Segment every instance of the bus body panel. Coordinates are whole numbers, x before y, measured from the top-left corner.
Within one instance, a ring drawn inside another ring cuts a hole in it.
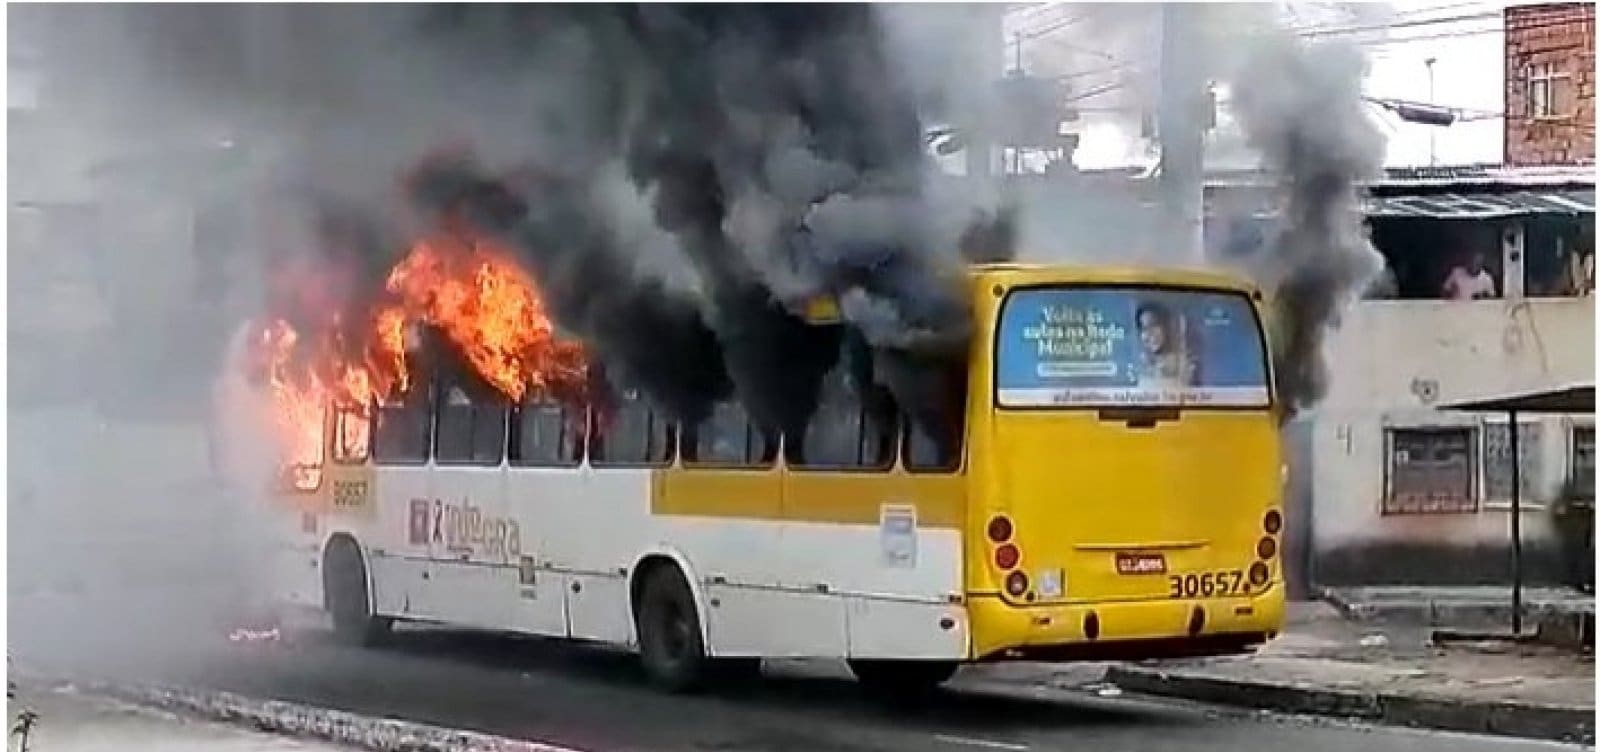
[[[668,467],[523,467],[504,462],[487,468],[330,462],[314,494],[289,494],[283,510],[301,520],[280,568],[284,594],[297,604],[322,606],[321,560],[331,537],[349,534],[366,554],[375,611],[397,618],[634,645],[631,587],[642,561],[657,557],[675,562],[691,581],[708,652],[720,656],[981,660],[1012,657],[1069,658],[1223,652],[1272,636],[1283,622],[1283,596],[1278,561],[1271,557],[1272,581],[1248,592],[1188,593],[1180,579],[1192,573],[1230,574],[1254,562],[1264,512],[1281,507],[1281,461],[1274,410],[1188,410],[1141,428],[1090,410],[1008,410],[995,405],[995,333],[1005,293],[1018,286],[1084,284],[1189,285],[1240,292],[1250,289],[1217,274],[999,267],[973,274],[974,326],[963,451],[958,469],[923,473],[894,468],[826,471],[789,468],[780,459],[767,469]],[[996,515],[1009,517],[1032,588],[1020,597],[1008,596],[985,528]],[[1117,571],[1119,553],[1160,554],[1165,573]],[[1038,586],[1050,569],[1061,572],[1061,593],[1044,593]],[[1197,608],[1205,616],[1200,630],[1192,629]]]
[[[1102,420],[1093,412],[1069,414],[1023,413],[1006,415],[994,421],[994,511],[1011,516],[1024,565],[1035,583],[1046,570],[1062,570],[1071,575],[1057,593],[1034,591],[1035,602],[1080,602],[1158,599],[1172,595],[1171,578],[1193,574],[1225,574],[1229,593],[1248,592],[1248,582],[1241,579],[1255,560],[1263,514],[1279,504],[1277,430],[1271,416],[1192,412],[1145,428],[1130,428],[1122,420]]]

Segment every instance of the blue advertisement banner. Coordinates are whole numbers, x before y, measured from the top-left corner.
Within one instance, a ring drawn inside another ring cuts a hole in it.
[[[999,326],[996,374],[998,403],[1006,407],[1182,406],[1265,407],[1269,401],[1265,351],[1258,319],[1247,297],[1236,293],[1165,289],[1093,287],[1013,291],[1004,305]]]

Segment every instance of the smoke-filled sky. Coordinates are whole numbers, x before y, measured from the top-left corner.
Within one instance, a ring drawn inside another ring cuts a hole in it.
[[[1439,164],[1498,163],[1502,149],[1502,120],[1485,116],[1503,110],[1503,24],[1499,14],[1510,0],[1471,2],[1428,0],[1424,2],[1278,3],[1281,23],[1300,30],[1340,30],[1326,37],[1360,46],[1369,62],[1362,90],[1375,97],[1430,101],[1426,59],[1435,59],[1432,102],[1465,109],[1482,118],[1443,128],[1405,123],[1374,108],[1370,112],[1388,137],[1385,165],[1428,165],[1431,149]],[[1156,93],[1151,76],[1158,59],[1154,35],[1147,17],[1154,16],[1154,5],[1051,2],[1022,5],[1006,16],[1006,66],[1014,64],[1016,34],[1022,34],[1023,67],[1032,75],[1068,75],[1085,114],[1071,129],[1084,137],[1073,161],[1084,170],[1150,164],[1156,158],[1148,140],[1141,137],[1137,112],[1152,105]],[[1215,148],[1229,146],[1227,133],[1213,136],[1211,160],[1219,166],[1235,165],[1250,158],[1249,152]],[[1222,117],[1230,120],[1230,107],[1224,101]],[[1107,25],[1119,30],[1107,35]]]

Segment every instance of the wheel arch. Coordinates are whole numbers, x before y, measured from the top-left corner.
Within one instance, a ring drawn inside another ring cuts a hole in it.
[[[639,638],[637,631],[637,608],[646,574],[662,566],[676,567],[688,586],[695,603],[695,611],[698,618],[701,640],[708,654],[715,654],[709,628],[709,602],[700,579],[687,557],[679,550],[666,546],[658,546],[640,553],[629,568],[628,587],[628,618],[632,644],[637,646]]]
[[[365,592],[369,613],[376,613],[376,603],[372,569],[368,553],[355,534],[340,529],[329,534],[322,545],[321,564],[322,602],[324,610],[330,608],[328,583],[332,573],[330,558],[336,548],[347,547],[354,552],[357,563],[361,568],[365,585]]]

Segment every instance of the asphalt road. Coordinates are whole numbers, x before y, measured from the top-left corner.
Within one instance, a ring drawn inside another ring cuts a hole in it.
[[[1022,684],[1000,685],[982,671],[963,672],[952,689],[920,705],[896,705],[865,696],[837,665],[797,662],[767,667],[766,677],[697,696],[669,696],[646,688],[630,656],[615,651],[493,635],[436,630],[404,630],[383,650],[363,650],[333,645],[313,633],[288,644],[228,645],[201,638],[192,639],[182,657],[149,650],[101,656],[96,672],[178,683],[552,743],[584,750],[748,750],[761,752],[835,750],[911,752],[951,750],[1080,750],[1144,752],[1159,750],[1293,750],[1311,752],[1357,749],[1456,752],[1567,747],[1554,744],[1366,726],[1255,713],[1128,695],[1107,699],[1087,690],[1037,688]],[[68,655],[26,655],[20,660],[66,666]]]

